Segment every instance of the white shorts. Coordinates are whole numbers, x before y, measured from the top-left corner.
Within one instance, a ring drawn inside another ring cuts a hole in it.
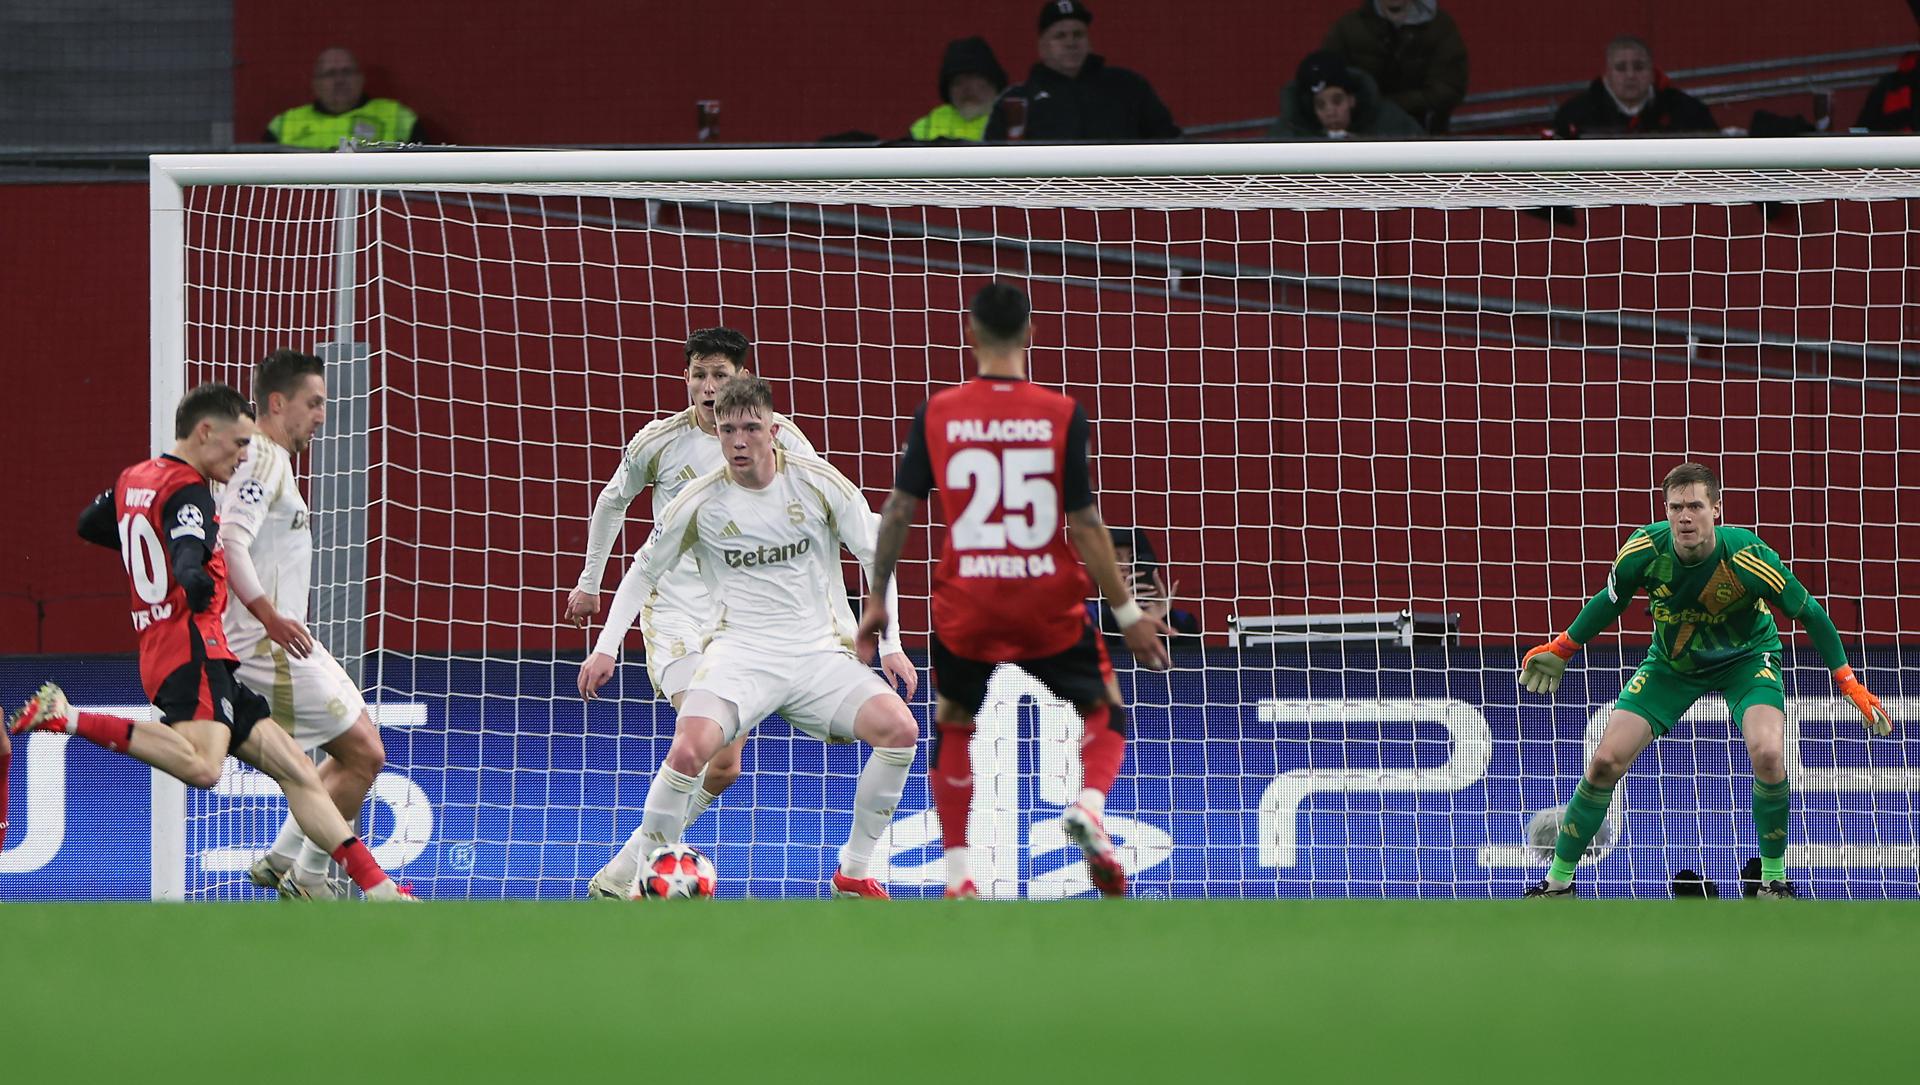
[[[646,667],[649,679],[659,697],[669,699],[686,689],[691,675],[697,668],[705,637],[698,623],[679,614],[664,610],[656,610],[642,625]]]
[[[342,667],[317,640],[308,658],[294,659],[273,641],[263,638],[249,650],[233,645],[234,654],[240,658],[239,680],[268,700],[274,720],[287,730],[302,748],[311,751],[344,734],[367,709],[361,693]]]
[[[828,743],[853,743],[857,710],[871,697],[894,692],[887,682],[847,651],[826,651],[770,658],[765,651],[718,644],[709,645],[699,669],[694,673],[687,692],[705,691],[731,703],[738,709],[738,721],[722,721],[727,744],[746,734],[775,711],[801,731]]]

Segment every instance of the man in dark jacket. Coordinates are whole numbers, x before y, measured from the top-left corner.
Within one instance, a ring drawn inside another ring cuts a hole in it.
[[[1284,140],[1339,139],[1354,137],[1400,137],[1424,135],[1422,127],[1391,101],[1383,99],[1370,76],[1343,63],[1337,54],[1322,50],[1303,59],[1293,82],[1281,91],[1280,115],[1273,131],[1274,138]]]
[[[1894,70],[1877,81],[1864,101],[1855,126],[1871,132],[1904,133],[1920,130],[1920,59],[1920,51],[1902,56]]]
[[[1458,28],[1451,16],[1438,10],[1438,0],[1363,0],[1361,6],[1340,18],[1328,33],[1322,48],[1340,55],[1349,66],[1365,72],[1376,82],[1382,95],[1410,115],[1430,133],[1445,133],[1450,113],[1464,98],[1468,80],[1468,54]]]
[[[1078,0],[1048,0],[1039,15],[1038,59],[1023,83],[1008,89],[996,105],[984,135],[987,140],[1100,140],[1173,139],[1181,132],[1147,80],[1133,71],[1107,65],[1103,57],[1090,53],[1088,29],[1093,14]]]
[[[1707,105],[1667,82],[1665,76],[1654,67],[1649,46],[1637,37],[1622,34],[1607,45],[1604,72],[1584,91],[1562,104],[1554,116],[1554,133],[1565,139],[1591,135],[1630,135],[1664,133],[1714,133],[1720,129]]]

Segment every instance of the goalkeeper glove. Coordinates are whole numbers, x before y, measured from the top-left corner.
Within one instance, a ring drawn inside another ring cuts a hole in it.
[[[1863,715],[1863,725],[1875,736],[1886,736],[1890,734],[1892,722],[1882,708],[1880,698],[1872,693],[1854,676],[1850,666],[1844,665],[1833,672],[1833,676],[1841,691]]]
[[[1529,650],[1524,657],[1518,682],[1530,692],[1552,696],[1560,684],[1568,662],[1579,650],[1580,646],[1563,633],[1550,642]]]

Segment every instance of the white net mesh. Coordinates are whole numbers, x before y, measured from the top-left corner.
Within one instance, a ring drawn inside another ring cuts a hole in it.
[[[1536,812],[1563,804],[1592,741],[1595,725],[1646,649],[1647,620],[1639,606],[1598,639],[1551,704],[1517,691],[1514,652],[1565,627],[1633,528],[1655,519],[1657,479],[1683,458],[1717,467],[1728,486],[1727,521],[1758,530],[1829,607],[1857,669],[1905,720],[1903,642],[1920,623],[1898,586],[1920,575],[1911,502],[1920,384],[1910,374],[1920,178],[1900,169],[427,186],[357,192],[342,230],[340,194],[326,188],[231,186],[188,190],[187,352],[191,377],[238,381],[254,359],[281,345],[322,353],[331,361],[335,410],[310,468],[318,547],[316,631],[352,667],[387,722],[389,767],[368,810],[375,852],[424,895],[572,897],[638,820],[672,716],[634,660],[623,665],[617,697],[589,707],[572,689],[587,636],[557,622],[578,571],[592,499],[644,422],[686,406],[681,346],[690,330],[726,324],[755,341],[753,364],[820,450],[875,500],[890,488],[896,454],[913,410],[972,371],[961,344],[966,299],[991,276],[1022,284],[1035,305],[1033,379],[1077,397],[1094,420],[1095,482],[1108,523],[1144,530],[1177,607],[1199,635],[1180,642],[1170,677],[1122,669],[1133,739],[1110,809],[1139,893],[1208,896],[1503,896],[1538,877],[1525,826]],[[1899,737],[1869,744],[1797,633],[1789,634],[1789,771],[1795,786],[1791,873],[1818,896],[1914,896],[1916,746]],[[1683,866],[1716,878],[1728,892],[1754,851],[1746,755],[1715,696],[1656,743],[1620,790],[1610,835],[1582,882],[1607,895],[1660,895]],[[744,777],[688,838],[713,851],[724,895],[818,895],[845,835],[857,758],[769,721],[749,746]],[[1072,716],[1003,672],[977,738],[974,866],[991,896],[1056,896],[1086,890],[1085,877],[1053,819],[1076,790]],[[271,840],[285,806],[246,776],[189,803],[187,892],[241,896],[246,863]],[[884,871],[897,893],[938,892],[938,835],[919,770],[884,843]],[[926,633],[929,543],[918,529],[903,561],[904,624],[911,650]],[[1259,644],[1263,618],[1313,616],[1309,644]],[[647,527],[639,502],[602,588],[609,593]]]

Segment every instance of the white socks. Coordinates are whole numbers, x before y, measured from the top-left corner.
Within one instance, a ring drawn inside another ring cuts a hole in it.
[[[331,854],[309,841],[290,814],[282,825],[270,852],[272,864],[276,870],[291,868],[302,883],[312,884],[326,879],[331,869]],[[357,826],[351,820],[348,827],[357,833]]]
[[[698,820],[719,797],[702,786],[691,797],[688,813],[685,820],[685,825],[689,826]]]
[[[645,801],[642,821],[604,870],[618,884],[629,884],[638,873],[638,865],[646,855],[659,848],[678,841],[687,823],[690,804],[700,778],[685,775],[663,764],[650,785]]]
[[[856,785],[853,826],[848,842],[840,849],[839,870],[849,878],[860,879],[868,876],[868,862],[875,845],[890,823],[902,795],[908,774],[917,751],[915,745],[897,748],[877,747],[873,749]]]
[[[946,868],[946,883],[948,888],[957,890],[970,878],[967,859],[968,849],[964,847],[944,848],[944,857]]]
[[[1104,805],[1106,797],[1104,793],[1091,788],[1083,788],[1079,797],[1078,804],[1100,818],[1104,818]]]

